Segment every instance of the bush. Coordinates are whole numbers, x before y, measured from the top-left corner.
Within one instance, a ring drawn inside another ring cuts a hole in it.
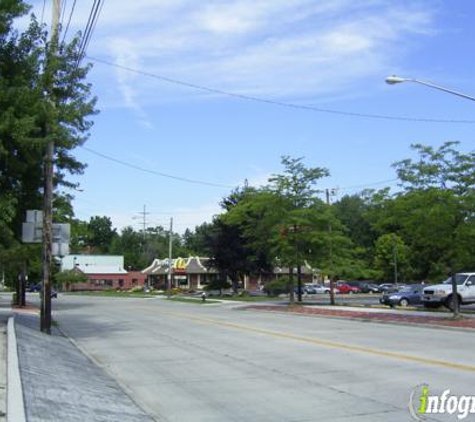
[[[231,282],[230,284],[227,280],[217,279],[212,281],[209,284],[203,288],[207,291],[214,290],[219,290],[220,292],[224,289],[228,289],[231,288]]]
[[[270,296],[277,296],[280,294],[289,293],[290,290],[289,285],[290,283],[288,277],[280,277],[278,280],[267,282],[264,287],[264,291]]]
[[[178,288],[174,287],[176,288],[171,288],[170,290],[170,294],[173,295],[177,295],[183,293],[183,291],[179,288]]]
[[[144,289],[140,286],[135,286],[137,287],[134,287],[128,290],[129,293],[142,293]]]

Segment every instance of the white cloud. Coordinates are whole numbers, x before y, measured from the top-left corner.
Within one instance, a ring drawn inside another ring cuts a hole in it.
[[[117,0],[113,2],[106,2],[89,48],[89,54],[110,60],[120,65],[197,84],[249,95],[296,100],[300,97],[339,96],[351,86],[360,86],[364,78],[385,75],[411,46],[411,37],[427,36],[434,33],[434,4],[426,0],[415,0],[411,2],[395,2],[387,0],[363,0],[356,2],[348,0],[317,1],[313,0],[232,0],[224,1],[204,0],[200,2],[188,0]],[[115,73],[116,83],[122,97],[120,105],[133,109],[138,121],[147,126],[151,126],[143,108],[147,105],[179,96],[184,92],[174,86],[122,70],[102,69],[100,75]],[[77,29],[84,27],[92,2],[81,3],[74,16],[73,23]],[[113,83],[110,78],[100,80],[104,85]],[[37,1],[37,9],[43,3]]]

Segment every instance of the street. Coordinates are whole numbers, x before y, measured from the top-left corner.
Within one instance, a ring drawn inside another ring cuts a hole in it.
[[[242,305],[227,303],[215,305],[184,304],[160,299],[129,299],[69,296],[61,295],[54,303],[54,317],[60,328],[119,383],[141,408],[157,420],[164,421],[387,421],[412,420],[408,408],[410,393],[418,384],[428,384],[433,393],[450,389],[453,394],[473,394],[475,337],[469,332],[369,323],[358,321],[266,313],[242,309]],[[429,420],[453,420],[445,414]]]

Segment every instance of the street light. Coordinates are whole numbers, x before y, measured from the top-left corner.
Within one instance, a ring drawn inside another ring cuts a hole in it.
[[[431,88],[443,91],[470,100],[475,101],[475,97],[464,94],[447,88],[424,81],[412,78],[404,78],[393,75],[386,78],[386,83],[391,85],[404,82],[413,82],[427,86]],[[453,268],[452,267],[450,271],[451,275],[452,293],[453,303],[453,308],[454,318],[458,317],[459,311],[459,300],[457,292],[457,285]]]
[[[439,90],[471,100],[475,102],[475,97],[458,92],[447,88],[424,81],[412,78],[404,78],[393,75],[386,78],[386,83],[392,85],[404,82],[412,82],[420,84]]]

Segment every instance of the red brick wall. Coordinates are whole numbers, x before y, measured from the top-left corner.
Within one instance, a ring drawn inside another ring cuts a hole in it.
[[[143,287],[146,280],[146,276],[140,272],[130,272],[126,274],[89,274],[88,277],[89,282],[85,283],[71,283],[69,286],[69,291],[92,290],[102,290],[111,289],[128,290],[134,287]]]

